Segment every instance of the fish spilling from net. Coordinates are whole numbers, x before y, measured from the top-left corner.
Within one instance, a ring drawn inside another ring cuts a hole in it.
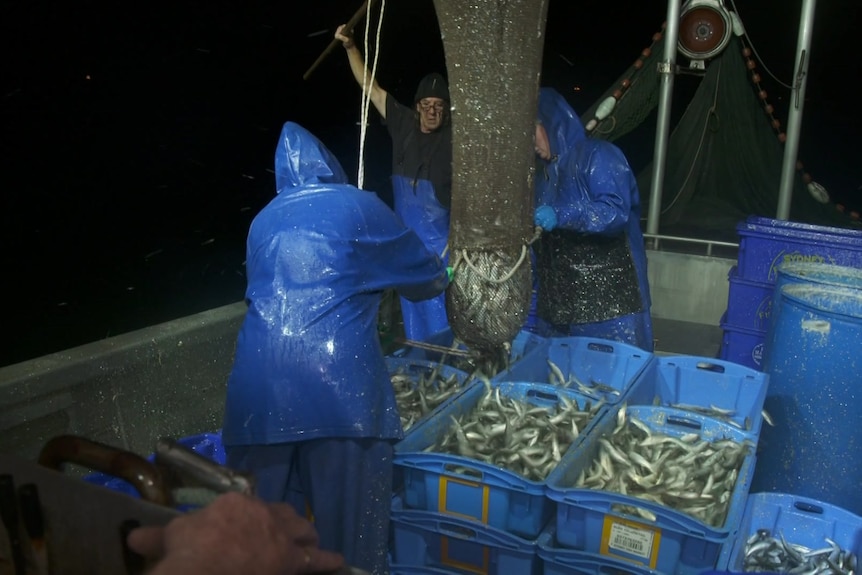
[[[782,532],[777,539],[769,530],[761,529],[747,539],[744,554],[743,571],[748,572],[775,572],[791,574],[820,574],[849,575],[857,571],[857,558],[854,553],[842,548],[829,538],[825,538],[825,547],[818,549],[810,549],[804,546],[787,542]]]
[[[396,402],[400,417],[403,430],[406,431],[432,412],[437,407],[463,389],[463,380],[454,373],[445,376],[438,365],[437,369],[423,370],[400,368],[389,375],[395,392]]]
[[[604,405],[603,401],[592,403],[585,400],[582,406],[572,399],[561,394],[555,395],[558,399],[556,406],[542,406],[502,394],[499,387],[493,387],[486,381],[485,391],[474,408],[458,417],[451,416],[451,425],[438,441],[424,450],[428,452],[459,455],[470,458],[514,472],[532,481],[543,481],[559,462],[562,456]]]
[[[676,437],[651,430],[645,423],[628,415],[624,404],[618,411],[614,430],[597,440],[599,447],[591,464],[583,469],[572,487],[609,491],[657,503],[689,515],[711,526],[719,527],[724,524],[739,472],[747,455],[753,452],[754,444],[749,441],[738,442],[732,439],[704,440],[698,433],[689,433]],[[614,511],[636,515],[652,521],[657,519],[651,510],[630,505],[613,505]]]

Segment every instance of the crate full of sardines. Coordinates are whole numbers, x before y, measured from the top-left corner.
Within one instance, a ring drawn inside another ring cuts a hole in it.
[[[567,454],[547,479],[547,496],[557,502],[556,525],[557,542],[562,546],[625,561],[664,573],[682,575],[698,574],[715,567],[725,546],[738,531],[755,466],[755,444],[745,432],[730,424],[699,414],[673,408],[646,406],[628,407],[622,404],[599,420],[578,449]]]
[[[462,391],[464,385],[470,378],[467,373],[444,364],[425,360],[387,357],[386,364],[395,393],[397,406],[405,435],[418,422],[427,417],[437,408]]]
[[[586,337],[549,338],[546,345],[535,348],[508,369],[500,372],[493,378],[498,381],[525,381],[555,385],[610,404],[621,402],[634,382],[653,358],[652,354],[634,346],[618,342]]]
[[[656,357],[632,385],[626,401],[629,406],[648,405],[676,408],[707,416],[737,427],[744,432],[748,438],[757,443],[764,420],[771,421],[763,410],[770,375],[735,363],[704,357],[679,355]]]
[[[755,493],[749,495],[739,532],[728,552],[723,555],[728,559],[719,563],[719,568],[735,572],[827,573],[838,575],[858,572],[857,562],[862,549],[862,517],[842,508],[812,499],[781,493]]]
[[[438,512],[472,520],[523,537],[535,539],[553,514],[554,503],[545,496],[545,479],[567,452],[575,449],[610,407],[603,403],[569,390],[545,384],[518,382],[485,381],[471,382],[465,390],[412,430],[395,448],[394,461],[399,484],[403,484],[403,499],[405,508]]]

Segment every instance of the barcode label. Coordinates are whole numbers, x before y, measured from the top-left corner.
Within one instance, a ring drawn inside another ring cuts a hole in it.
[[[648,559],[652,550],[654,534],[653,530],[639,529],[623,524],[613,522],[611,526],[610,534],[607,546],[611,549],[624,552]]]

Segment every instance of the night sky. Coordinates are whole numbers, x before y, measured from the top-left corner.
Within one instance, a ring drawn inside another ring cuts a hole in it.
[[[2,134],[2,265],[7,301],[0,351],[1,366],[241,300],[244,293],[245,236],[253,216],[274,195],[273,150],[282,123],[290,119],[307,127],[333,150],[355,182],[358,163],[359,94],[340,46],[306,81],[301,77],[329,42],[336,26],[348,20],[361,0],[221,1],[152,2],[128,5],[85,0],[3,2],[2,32]],[[800,154],[810,172],[850,208],[862,209],[858,99],[851,89],[861,75],[855,32],[860,8],[853,1],[821,2],[817,10]],[[564,92],[577,109],[585,109],[635,60],[665,19],[665,1],[550,0],[543,80]],[[387,0],[377,80],[399,100],[409,101],[419,79],[429,71],[446,71],[432,0]],[[791,80],[801,1],[735,2],[761,58],[782,82]],[[365,186],[388,198],[389,140],[374,111],[366,145]],[[787,91],[762,72],[781,118]],[[626,151],[631,158],[645,156],[641,147]]]

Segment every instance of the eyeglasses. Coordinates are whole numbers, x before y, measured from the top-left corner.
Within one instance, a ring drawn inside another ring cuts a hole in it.
[[[444,103],[433,103],[422,101],[420,101],[419,104],[423,112],[429,112],[433,110],[440,113],[445,109]]]

